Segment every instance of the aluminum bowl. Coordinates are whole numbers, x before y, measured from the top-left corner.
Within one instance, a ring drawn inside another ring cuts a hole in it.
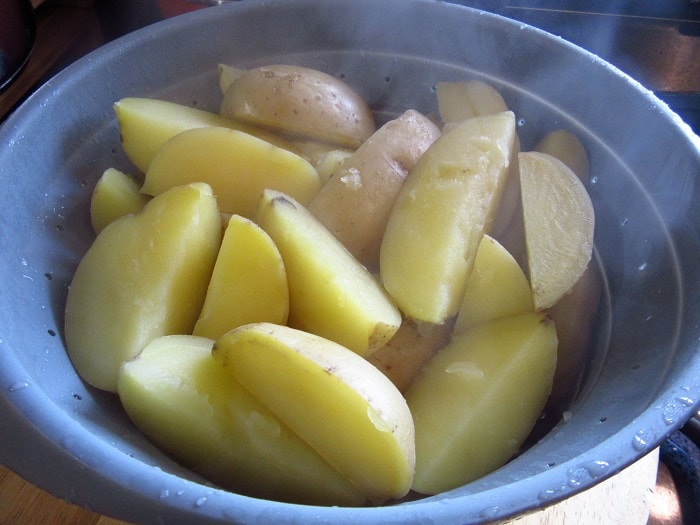
[[[595,56],[563,40],[523,24],[467,8],[435,1],[375,0],[260,0],[237,2],[169,19],[110,43],[63,71],[35,93],[0,129],[1,232],[0,243],[0,461],[36,485],[77,504],[130,521],[148,523],[478,523],[513,516],[566,498],[611,476],[655,448],[697,410],[700,395],[700,141],[680,119],[641,85]],[[217,63],[247,67],[278,61],[312,66],[342,77],[361,91],[382,120],[410,106],[428,113],[436,108],[434,88],[437,81],[477,78],[494,84],[517,114],[523,149],[531,148],[542,133],[561,126],[579,135],[589,151],[593,181],[591,193],[597,215],[596,244],[608,284],[585,384],[566,417],[520,457],[484,478],[444,494],[391,506],[355,509],[293,505],[245,497],[215,488],[159,451],[131,425],[115,396],[94,390],[81,381],[68,360],[62,338],[62,317],[67,288],[79,259],[92,240],[87,206],[94,183],[105,167],[132,169],[122,152],[112,103],[123,96],[152,96],[214,110],[218,109]]]

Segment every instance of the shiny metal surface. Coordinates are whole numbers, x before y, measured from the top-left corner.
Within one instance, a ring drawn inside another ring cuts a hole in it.
[[[560,500],[614,474],[654,448],[691,416],[700,406],[700,251],[700,141],[666,105],[640,84],[592,54],[525,24],[453,5],[429,1],[389,0],[383,1],[254,0],[206,9],[154,25],[108,44],[59,74],[40,89],[0,127],[0,207],[13,212],[0,214],[0,297],[0,460],[48,491],[107,514],[142,523],[480,523],[497,520]],[[62,311],[68,284],[78,260],[92,240],[87,205],[96,178],[106,166],[130,169],[121,149],[112,103],[122,96],[154,96],[211,109],[218,108],[217,63],[246,67],[273,61],[309,65],[343,77],[362,92],[380,116],[388,117],[409,106],[427,112],[435,109],[433,86],[440,80],[482,78],[494,84],[517,114],[522,148],[529,149],[544,132],[563,126],[579,135],[587,147],[595,180],[591,192],[597,215],[596,243],[609,285],[586,386],[565,419],[523,455],[489,476],[446,494],[389,507],[358,509],[317,508],[255,500],[216,489],[157,450],[128,421],[115,397],[89,388],[74,374],[62,343]],[[388,39],[386,27],[407,28]]]

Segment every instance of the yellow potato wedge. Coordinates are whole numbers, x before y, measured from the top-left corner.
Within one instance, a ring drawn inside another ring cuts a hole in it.
[[[214,341],[205,338],[181,335],[159,337],[150,342],[136,358],[123,364],[119,373],[118,394],[126,412],[135,425],[156,444],[179,461],[223,488],[254,497],[297,503],[321,505],[362,505],[367,499],[279,419],[235,380],[211,355]]]
[[[412,483],[414,467],[414,442],[413,421],[403,396],[385,376],[364,359],[346,348],[326,339],[292,328],[264,323],[245,326],[227,333],[215,342],[213,354],[229,373],[344,476],[374,504],[406,495]]]
[[[208,127],[189,130],[177,135],[164,144],[153,159],[147,172],[141,191],[149,195],[157,195],[172,187],[191,182],[205,182],[213,187],[221,211],[250,218],[255,216],[258,201],[263,190],[267,188],[273,188],[289,194],[302,203],[308,203],[320,189],[321,185],[317,172],[307,161],[296,154],[243,132],[221,127]]]
[[[132,177],[114,168],[107,168],[96,184],[91,198],[90,209],[91,223],[95,233],[99,233],[109,224],[118,218],[129,214],[139,212],[151,198],[139,192],[139,183]]]

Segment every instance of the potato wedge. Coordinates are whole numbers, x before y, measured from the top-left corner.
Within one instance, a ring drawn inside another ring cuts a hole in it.
[[[466,331],[475,325],[500,318],[534,311],[529,281],[518,263],[506,249],[490,236],[484,235],[479,246],[472,271],[469,277],[462,303],[453,328],[453,337]]]
[[[369,108],[360,95],[344,82],[332,76],[317,70],[291,65],[268,65],[245,71],[232,82],[224,95],[220,113],[229,118],[264,127],[290,135],[304,137],[349,147],[357,147],[375,131],[374,118]]]
[[[570,132],[562,129],[559,129],[546,134],[535,146],[535,150],[540,152],[549,154],[559,159],[573,171],[585,185],[588,185],[590,176],[589,159],[585,148],[577,136]]]
[[[535,308],[541,310],[551,307],[574,286],[587,267],[592,256],[595,219],[594,209],[589,195],[580,179],[562,162],[551,155],[539,152],[519,153],[519,162],[525,233],[530,280]]]
[[[275,190],[264,190],[256,220],[275,242],[282,256],[288,278],[290,301],[289,324],[293,327],[308,331],[339,343],[364,357],[385,344],[399,328],[402,320],[399,311],[378,282],[308,210],[289,196]]]
[[[99,234],[78,265],[69,290],[65,311],[65,334],[68,353],[79,375],[87,382],[100,389],[115,391],[121,363],[134,357],[151,340],[162,335],[191,333],[202,306],[220,243],[221,223],[215,200],[210,187],[205,184],[193,184],[174,188],[147,203],[140,213],[123,217],[110,224]]]
[[[366,502],[365,496],[355,488],[215,361],[211,353],[214,341],[205,338],[181,335],[159,337],[150,342],[136,358],[123,364],[119,373],[118,394],[127,414],[137,427],[162,449],[206,478],[228,490],[251,496],[289,502],[322,505],[360,505]]]
[[[383,284],[406,316],[422,321],[440,324],[458,312],[481,237],[490,225],[498,208],[512,152],[515,134],[515,119],[512,111],[494,115],[471,118],[441,136],[424,154],[409,175],[396,200],[390,216],[380,250],[380,273]]]
[[[414,467],[414,442],[413,421],[403,396],[387,378],[367,361],[348,349],[321,337],[287,327],[263,323],[245,326],[227,333],[215,342],[213,354],[223,365],[227,371],[344,476],[374,504],[406,495],[412,483]]]
[[[407,402],[414,418],[416,442],[416,470],[413,489],[424,494],[435,494],[458,487],[482,476],[505,464],[517,451],[536,423],[549,395],[556,364],[557,339],[554,324],[545,313],[530,313],[498,319],[478,325],[456,337],[431,360],[406,393]]]
[[[96,184],[91,198],[90,209],[91,223],[95,233],[99,233],[109,224],[118,218],[129,214],[139,212],[151,198],[139,192],[139,183],[132,177],[114,168],[107,168]]]
[[[371,270],[379,269],[379,250],[390,212],[397,195],[410,171],[429,146],[440,136],[440,131],[431,121],[417,111],[409,110],[397,118],[388,122],[370,137],[350,158],[343,162],[307,207],[343,244],[357,259]]]
[[[255,216],[258,201],[263,190],[267,188],[274,188],[289,194],[302,203],[308,203],[320,189],[321,185],[317,172],[308,162],[296,154],[241,131],[220,127],[209,127],[189,130],[176,135],[159,149],[148,170],[141,191],[149,195],[157,195],[172,187],[191,182],[206,182],[213,187],[221,211],[250,218]]]
[[[295,151],[291,144],[273,133],[223,117],[219,114],[163,100],[134,97],[121,98],[114,105],[114,110],[117,117],[123,149],[129,159],[143,174],[147,171],[151,161],[160,147],[168,140],[183,131],[196,128],[213,126],[226,127],[239,130],[251,134],[285,149]]]
[[[436,93],[440,117],[444,124],[453,125],[469,118],[500,113],[509,109],[501,95],[495,88],[485,82],[477,80],[467,80],[469,81],[445,82],[439,82],[436,87]]]
[[[234,214],[228,221],[208,288],[202,311],[194,327],[193,335],[216,339],[229,330],[248,323],[264,321],[280,324],[286,324],[289,310],[289,296],[286,273],[280,253],[273,241],[263,229],[248,219]]]

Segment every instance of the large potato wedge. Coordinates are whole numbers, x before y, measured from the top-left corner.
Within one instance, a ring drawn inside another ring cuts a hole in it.
[[[385,376],[364,359],[348,349],[321,337],[287,327],[263,323],[245,326],[227,333],[215,342],[213,354],[224,366],[227,371],[344,476],[374,504],[406,495],[413,480],[415,454],[413,421],[403,396]]]
[[[203,127],[215,126],[232,128],[251,134],[285,149],[295,150],[291,144],[275,134],[253,126],[225,118],[219,114],[163,100],[135,97],[128,97],[118,100],[114,105],[114,110],[117,117],[123,149],[129,159],[143,174],[147,171],[151,161],[160,147],[169,139],[185,130]]]
[[[505,464],[517,451],[536,423],[544,407],[551,388],[556,364],[557,335],[553,322],[543,313],[529,313],[521,315],[502,318],[476,326],[456,337],[431,360],[405,394],[414,419],[416,442],[416,471],[413,489],[424,494],[435,494],[458,487],[482,476]]]
[[[320,71],[293,65],[268,65],[245,71],[231,82],[223,98],[221,112],[226,117],[279,131],[292,136],[300,136],[344,146],[357,147],[375,131],[374,118],[368,106],[361,96],[341,80]]]
[[[69,289],[65,311],[65,334],[68,353],[80,376],[95,387],[110,391],[116,391],[118,374],[121,363],[134,357],[151,340],[162,335],[191,333],[202,306],[220,243],[221,233],[220,216],[210,187],[204,184],[193,184],[174,188],[147,203],[141,212],[118,219],[102,230],[79,263]]]
[[[211,481],[228,490],[255,497],[298,503],[325,505],[362,505],[367,499],[266,407],[237,382],[212,356],[213,341],[206,338],[182,335],[172,335],[158,338],[149,343],[136,358],[121,365],[118,383],[118,395],[129,417],[141,431],[166,452]]]
[[[343,162],[307,207],[344,245],[356,258],[371,270],[378,270],[380,245],[392,206],[408,174],[425,151],[440,135],[439,129],[426,117],[414,110],[409,110],[397,118],[385,124],[366,141],[359,148],[352,156]]]
[[[363,356],[367,355],[383,345],[392,337],[401,324],[402,319],[399,311],[374,276],[352,256],[342,244],[305,208],[289,196],[275,190],[265,190],[259,205],[257,221],[275,242],[282,256],[287,274],[290,301],[289,322],[290,326],[311,332],[341,344]]]
[[[147,172],[141,191],[149,195],[157,195],[172,187],[191,182],[206,182],[213,187],[221,211],[250,218],[255,216],[258,201],[263,190],[267,188],[273,188],[287,193],[304,204],[308,203],[320,189],[321,185],[317,172],[307,161],[296,154],[241,131],[220,127],[207,127],[184,131],[166,142],[158,151]]]
[[[468,119],[437,139],[421,158],[409,175],[394,203],[380,250],[380,273],[383,284],[406,316],[426,322],[441,323],[457,313],[482,235],[487,231],[498,208],[510,161],[515,135],[515,117],[511,111]]]

